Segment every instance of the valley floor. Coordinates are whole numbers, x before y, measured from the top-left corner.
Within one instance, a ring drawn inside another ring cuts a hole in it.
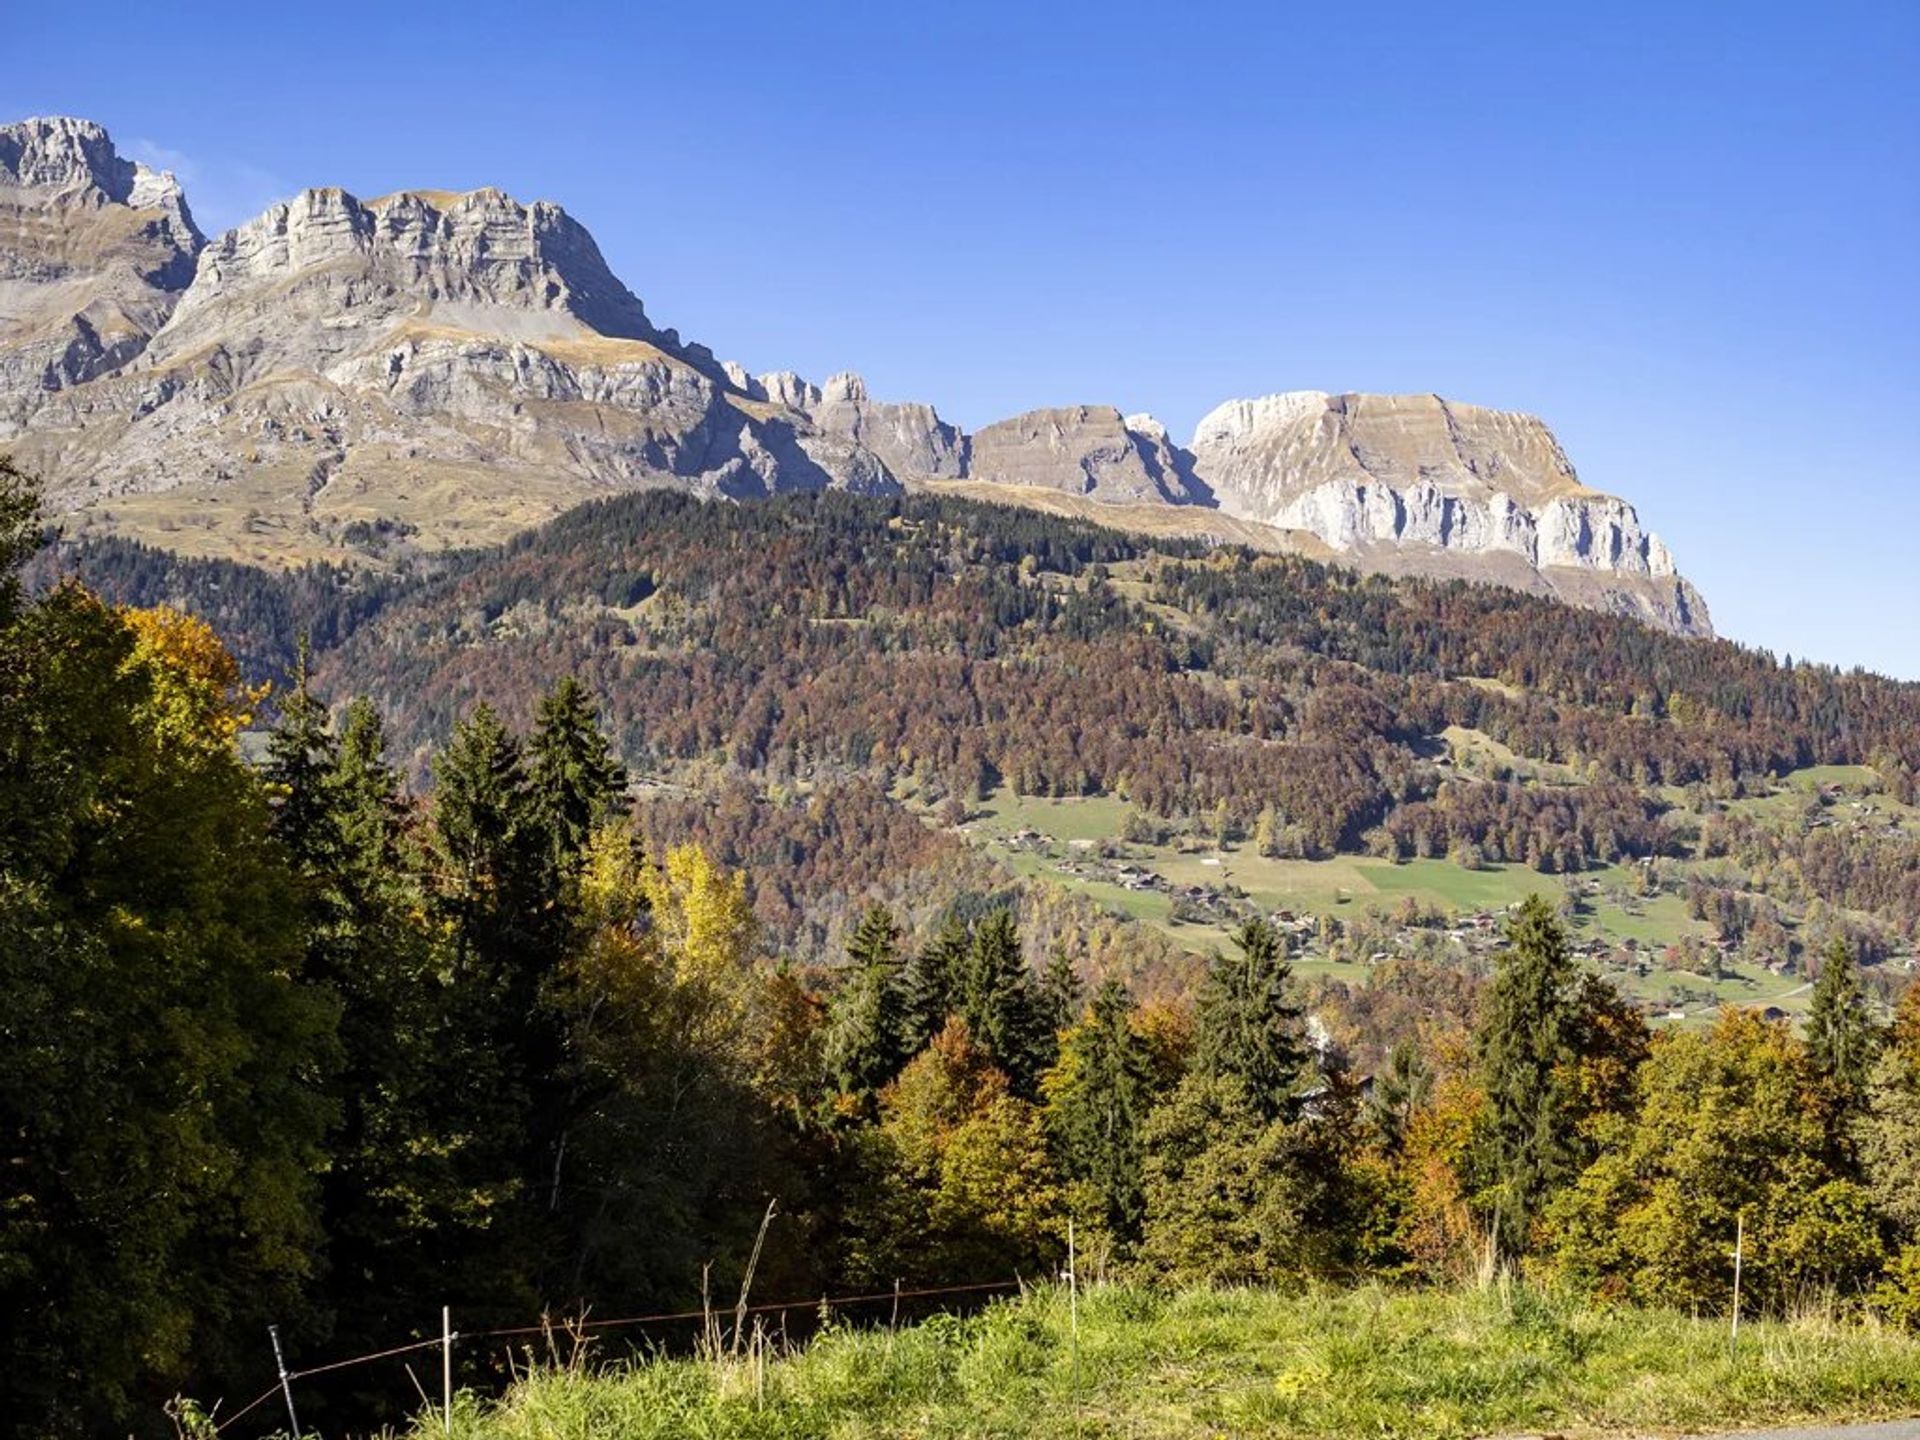
[[[1920,1338],[1814,1318],[1744,1325],[1732,1351],[1725,1322],[1623,1308],[1601,1308],[1515,1286],[1450,1293],[1374,1288],[1290,1296],[1262,1291],[1159,1293],[1124,1287],[1090,1290],[1079,1297],[1078,1340],[1066,1291],[1043,1289],[964,1319],[944,1317],[896,1331],[839,1329],[786,1357],[721,1363],[676,1360],[535,1375],[493,1406],[462,1400],[452,1432],[466,1440],[643,1440],[652,1437],[878,1440],[882,1437],[1332,1437],[1603,1436],[1695,1434],[1920,1414]],[[445,1433],[437,1413],[419,1421],[418,1440]]]

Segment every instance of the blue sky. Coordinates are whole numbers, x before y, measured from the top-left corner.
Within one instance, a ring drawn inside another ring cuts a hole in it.
[[[1630,497],[1706,594],[1722,633],[1778,651],[1920,679],[1920,3],[1800,4],[954,5],[298,6],[170,12],[96,1],[10,15],[7,114],[74,113],[105,122],[123,149],[179,168],[206,229],[226,227],[306,184],[340,184],[355,192],[485,185],[559,201],[586,223],[653,317],[755,369],[862,370],[879,396],[926,399],[968,427],[1042,404],[1101,402],[1156,413],[1181,436],[1219,399],[1286,389],[1421,391],[1544,415],[1589,484]]]

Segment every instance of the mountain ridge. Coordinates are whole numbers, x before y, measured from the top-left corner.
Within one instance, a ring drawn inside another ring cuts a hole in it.
[[[363,201],[341,187],[311,188],[211,240],[198,234],[177,181],[120,157],[97,124],[44,118],[0,127],[0,207],[14,218],[0,272],[0,445],[47,482],[50,501],[76,528],[134,535],[183,551],[282,565],[314,558],[378,562],[383,545],[433,548],[498,540],[596,494],[662,485],[736,499],[829,488],[876,494],[962,482],[1018,504],[1053,494],[1112,509],[1108,524],[1153,510],[1152,528],[1209,536],[1222,527],[1201,512],[1272,530],[1270,549],[1303,549],[1367,570],[1487,579],[1695,634],[1712,634],[1706,606],[1628,501],[1585,488],[1543,421],[1435,397],[1295,392],[1222,404],[1183,447],[1155,420],[1096,403],[1027,411],[967,433],[925,402],[876,401],[851,371],[816,385],[787,370],[754,375],[654,322],[579,223],[551,201],[520,202],[498,190],[403,190]],[[87,240],[105,218],[127,241]]]

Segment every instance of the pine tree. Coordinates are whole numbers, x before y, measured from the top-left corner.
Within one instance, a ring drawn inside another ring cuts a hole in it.
[[[613,755],[609,741],[600,730],[589,693],[575,677],[563,677],[541,701],[529,745],[531,789],[539,815],[546,828],[556,864],[564,873],[573,872],[593,830],[618,812],[629,780],[625,769]]]
[[[1287,999],[1292,970],[1280,936],[1266,920],[1256,918],[1243,925],[1233,938],[1237,955],[1215,955],[1199,999],[1197,1062],[1203,1074],[1238,1076],[1245,1084],[1248,1095],[1266,1120],[1285,1114],[1308,1054],[1301,1035],[1302,1011]]]
[[[323,707],[312,694],[309,681],[307,644],[303,638],[299,646],[293,688],[281,705],[278,723],[269,734],[265,773],[274,810],[272,829],[299,867],[314,872],[325,871],[333,860],[339,839],[329,781],[336,761],[336,745]]]
[[[1569,1177],[1575,1166],[1568,1070],[1578,1054],[1572,1027],[1572,997],[1579,976],[1569,953],[1565,932],[1549,903],[1536,894],[1527,899],[1508,927],[1508,946],[1498,955],[1475,1040],[1476,1062],[1491,1114],[1495,1169],[1500,1193],[1498,1219],[1501,1235],[1513,1253],[1525,1249],[1533,1221],[1548,1195]]]
[[[504,727],[493,710],[483,702],[458,727],[435,761],[434,828],[441,867],[440,896],[452,922],[458,965],[477,968],[479,981],[505,986],[499,998],[525,1011],[537,986],[539,965],[550,947],[544,931],[552,920],[552,885],[539,806],[528,779],[520,744]]]
[[[1836,938],[1828,945],[1814,989],[1806,1023],[1806,1043],[1813,1063],[1847,1101],[1857,1102],[1865,1088],[1878,1049],[1875,1028],[1866,1007],[1856,963],[1844,940]]]
[[[1044,1080],[1048,1128],[1065,1172],[1092,1199],[1100,1225],[1123,1245],[1137,1239],[1143,1212],[1141,1131],[1151,1099],[1148,1056],[1132,1025],[1135,1004],[1124,983],[1110,978],[1098,989],[1086,1018],[1066,1034],[1059,1063]]]
[[[1369,1108],[1374,1128],[1388,1150],[1397,1153],[1401,1148],[1414,1113],[1425,1104],[1433,1089],[1434,1071],[1416,1044],[1404,1040],[1393,1044],[1386,1068],[1375,1077]]]
[[[1040,1071],[1041,1032],[1045,1025],[1034,984],[1022,953],[1017,929],[1011,911],[999,908],[977,924],[968,953],[961,997],[961,1013],[981,1049],[1007,1074],[1017,1094],[1032,1096]]]
[[[903,1014],[898,950],[899,929],[891,914],[878,904],[867,910],[848,945],[848,978],[834,999],[825,1046],[825,1062],[830,1078],[841,1094],[871,1096],[894,1077],[908,1057],[903,1053]]]
[[[401,776],[385,758],[386,743],[383,722],[372,702],[361,696],[349,704],[337,739],[332,780],[335,808],[340,832],[342,881],[350,886],[362,904],[373,904],[376,893],[389,892],[397,903],[414,901],[421,858],[412,852],[408,805]]]
[[[563,1130],[562,1039],[557,1017],[544,1001],[548,982],[557,973],[569,929],[549,839],[524,766],[522,747],[483,703],[456,730],[434,762],[435,901],[449,932],[443,1034],[460,1047],[465,1064],[452,1133],[463,1137],[457,1173],[475,1192],[514,1199],[494,1215],[484,1256],[493,1265],[494,1304],[531,1287],[548,1257],[559,1139]]]
[[[1063,948],[1055,948],[1039,981],[1040,1005],[1050,1030],[1056,1034],[1073,1026],[1080,1020],[1085,988],[1070,957]]]
[[[970,941],[966,923],[957,916],[949,913],[935,936],[910,956],[902,968],[900,983],[901,999],[902,1053],[909,1058],[919,1054],[944,1027],[947,1019],[959,1006],[961,977],[965,967]]]

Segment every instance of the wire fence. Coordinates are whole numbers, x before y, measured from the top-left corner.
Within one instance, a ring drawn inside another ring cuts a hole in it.
[[[561,1333],[601,1332],[640,1326],[815,1309],[828,1309],[872,1303],[1018,1290],[1027,1282],[1016,1279],[945,1286],[880,1291],[726,1307],[709,1306],[696,1309],[596,1320],[588,1317],[468,1332],[448,1331],[441,1336],[411,1342],[368,1353],[281,1372],[270,1386],[231,1415],[213,1421],[213,1433],[222,1434],[275,1398],[286,1394],[291,1404],[291,1383],[430,1349],[442,1349],[450,1356],[454,1342],[480,1342]]]

